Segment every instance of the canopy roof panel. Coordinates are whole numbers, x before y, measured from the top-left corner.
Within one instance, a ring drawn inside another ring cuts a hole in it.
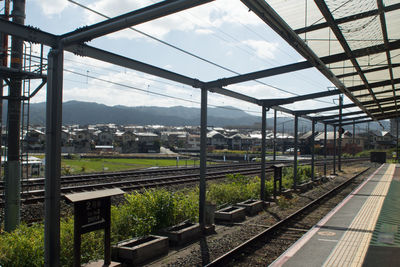
[[[324,62],[326,66],[336,77],[339,81],[335,85],[343,85],[343,88],[337,87],[343,92],[358,106],[374,119],[381,119],[390,118],[397,114],[398,106],[398,97],[400,85],[400,51],[400,32],[397,27],[400,23],[400,1],[390,0],[359,0],[355,1],[343,0],[287,1],[271,0],[266,2],[285,22],[273,22],[267,24],[287,24],[319,58],[344,53],[345,57],[332,63]],[[262,9],[263,3],[256,1],[242,1],[247,5],[254,5],[253,11],[257,13],[257,9]],[[294,47],[298,46],[295,41],[289,43]],[[330,76],[326,72],[324,76]],[[315,67],[319,68],[314,62]]]

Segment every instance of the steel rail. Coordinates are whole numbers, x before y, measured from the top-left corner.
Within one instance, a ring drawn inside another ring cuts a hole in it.
[[[310,210],[322,201],[328,198],[339,190],[345,187],[355,179],[370,169],[369,167],[352,177],[308,204],[272,226],[233,249],[218,258],[206,265],[206,267],[221,266],[226,266],[233,259],[241,255],[247,249],[253,246],[262,240],[272,236],[280,229],[282,228],[295,218],[307,212]]]
[[[99,173],[85,174],[62,176],[61,179],[61,184],[76,183],[81,183],[88,182],[96,180],[101,180],[117,178],[133,178],[141,176],[149,176],[153,175],[157,176],[164,175],[170,173],[189,172],[198,171],[200,167],[184,167],[180,168],[165,168],[146,170],[137,170],[123,171],[113,172]],[[219,169],[228,168],[234,168],[246,166],[246,167],[259,165],[259,163],[247,163],[245,164],[224,164],[220,164],[213,166],[208,166],[207,170]],[[39,186],[44,185],[45,178],[40,177],[38,178],[31,178],[22,181],[22,186]],[[3,189],[3,181],[0,181],[0,190]],[[286,161],[276,161],[274,164],[288,162]]]
[[[199,173],[193,173],[191,174],[187,174],[171,176],[158,177],[143,179],[137,179],[125,181],[112,181],[105,183],[90,184],[73,186],[63,187],[61,189],[61,194],[65,194],[77,192],[84,192],[103,189],[106,188],[113,188],[118,187],[126,191],[138,190],[148,188],[195,182],[198,182],[199,178]],[[227,174],[234,173],[239,173],[246,175],[260,174],[260,166],[253,166],[249,168],[239,168],[235,165],[229,165],[237,168],[233,169],[210,172],[207,173],[207,180],[218,179],[225,178]],[[37,189],[35,190],[28,190],[21,193],[21,201],[25,204],[30,204],[44,201],[44,189]],[[348,163],[366,160],[363,158],[348,159]],[[266,168],[266,173],[272,173],[274,164],[272,164]],[[316,166],[323,166],[323,161],[316,162]],[[291,167],[291,164],[286,164],[285,167]],[[4,204],[1,200],[0,207]],[[302,162],[303,166],[308,162]]]

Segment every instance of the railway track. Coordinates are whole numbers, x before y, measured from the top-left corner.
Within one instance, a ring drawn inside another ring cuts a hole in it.
[[[207,267],[216,266],[264,266],[270,263],[278,256],[310,229],[327,213],[341,201],[346,196],[353,190],[350,186],[357,178],[370,169],[366,169],[342,183],[285,218],[276,223],[260,233],[221,256],[206,265]],[[281,246],[284,248],[280,251],[276,248]]]
[[[127,192],[137,190],[148,188],[173,185],[187,183],[193,183],[199,181],[199,168],[171,168],[160,170],[150,170],[138,171],[94,174],[90,175],[67,176],[63,176],[61,180],[61,193],[63,194],[98,190],[118,187]],[[211,166],[207,167],[207,180],[225,178],[228,173],[240,173],[244,175],[259,175],[260,171],[260,163],[248,163],[246,164],[240,164],[217,166]],[[25,182],[28,182],[22,185],[23,190],[21,194],[21,203],[26,204],[44,202],[44,178],[34,178]],[[269,162],[266,171],[268,173],[272,172],[272,165],[283,162]],[[358,162],[366,159],[350,159],[346,162]],[[324,161],[316,161],[316,166],[322,166]],[[308,161],[300,161],[304,164]],[[0,206],[4,205],[2,200]]]

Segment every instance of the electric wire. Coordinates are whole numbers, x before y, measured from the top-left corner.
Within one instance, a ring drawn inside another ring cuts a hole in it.
[[[152,81],[166,84],[171,86],[184,88],[188,89],[191,88],[180,84],[174,84],[163,81],[141,76],[136,74],[137,73],[129,72],[130,75],[134,74],[136,76],[143,79]],[[81,76],[88,78],[100,80],[106,82],[107,80],[99,78],[89,75],[89,71],[84,69],[76,68],[82,71],[86,71],[86,73],[71,72],[71,70],[65,69],[65,71]],[[262,113],[260,111],[248,110],[235,108],[231,108],[224,106],[209,104],[210,106],[232,110],[240,110],[245,112],[260,114]],[[77,63],[84,65],[88,65],[97,68],[104,69],[120,73],[119,71],[104,67],[101,67],[78,61],[74,60],[66,59],[65,60]],[[164,96],[178,100],[180,100],[192,103],[200,104],[200,102],[184,99],[162,94],[154,93],[159,95],[160,96]],[[141,90],[147,93],[152,93],[154,92],[148,90],[135,87],[130,88],[132,89]],[[80,82],[67,79],[65,80],[78,83],[87,84],[87,82]],[[116,85],[123,86],[127,85],[117,83],[119,84],[113,83]],[[154,88],[164,89],[159,87],[152,85],[153,89]],[[107,74],[98,73],[96,74],[107,75]],[[32,62],[37,63],[34,59]],[[90,73],[96,73],[92,71]]]
[[[213,65],[220,68],[237,75],[241,75],[242,74],[231,69],[196,55],[188,51],[178,47],[160,39],[153,36],[142,31],[138,30],[133,27],[128,27],[132,30],[136,32],[154,40],[170,47],[188,55],[196,58],[200,60]],[[86,6],[77,2],[73,0],[67,0],[70,2],[77,5],[98,15],[109,19],[110,17],[104,14]],[[265,85],[274,89],[293,95],[297,96],[300,95],[289,91],[275,86],[258,80],[253,80],[256,82],[260,84]],[[331,103],[326,101],[316,99],[311,99],[314,101],[325,103]],[[235,41],[236,40],[233,36],[232,39],[233,37]]]
[[[96,80],[115,85],[122,87],[124,87],[138,91],[148,94],[150,94],[168,98],[181,101],[188,102],[200,105],[201,104],[199,101],[191,100],[166,94],[156,92],[141,88],[109,80],[97,77],[67,69],[64,68],[64,71],[80,76]],[[221,106],[210,104],[207,105],[209,106],[230,110],[236,110],[234,111],[240,110],[246,112],[250,112],[259,114],[262,112],[252,111],[247,111],[240,109],[236,108],[232,108],[224,106]]]

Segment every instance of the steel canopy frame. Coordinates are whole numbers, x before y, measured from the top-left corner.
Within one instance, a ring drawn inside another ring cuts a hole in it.
[[[346,40],[342,32],[339,28],[337,24],[335,24],[333,16],[329,10],[325,2],[321,0],[315,0],[315,2],[321,12],[326,20],[330,28],[333,32],[344,50],[349,59],[353,65],[364,84],[365,87],[371,94],[379,108],[381,109],[381,106],[376,97],[373,93],[372,89],[369,84],[367,79],[360,66],[354,56],[352,50]],[[368,110],[367,111],[368,114]]]
[[[353,21],[373,16],[379,15],[382,10],[378,9],[374,9],[376,10],[372,10],[348,16],[334,20],[335,24],[340,24]],[[314,24],[307,27],[300,28],[295,30],[294,29],[295,33],[300,34],[318,30],[323,29],[329,27],[328,22],[323,22],[325,23]],[[400,3],[397,3],[383,8],[383,11],[386,12],[394,11],[400,9]]]
[[[371,119],[367,119],[369,120],[363,120],[351,122],[345,123],[340,124],[343,126],[356,124],[363,123],[373,122],[375,120]],[[337,126],[337,124],[334,125]]]
[[[355,117],[347,118],[343,118],[341,119],[342,123],[344,121],[351,121],[361,119],[365,119],[370,117],[366,115],[364,116]],[[336,120],[327,120],[321,121],[324,123],[330,124],[334,124],[340,121],[339,119],[334,119]],[[338,114],[337,116],[339,116]]]
[[[72,32],[60,36],[62,45],[67,46],[73,44],[83,43],[102,36],[136,25],[156,19],[181,11],[213,1],[213,0],[167,0],[118,16],[84,28],[78,29]]]
[[[253,72],[245,74],[234,76],[227,78],[223,78],[212,81],[209,81],[206,85],[206,87],[221,86],[225,86],[229,85],[253,80],[263,78],[289,73],[290,72],[302,70],[314,67],[314,65],[308,61],[302,61],[298,62],[263,70]],[[378,45],[357,49],[352,51],[354,57],[361,57],[375,54],[383,52],[386,50],[392,51],[390,50],[400,49],[400,40],[396,40],[388,43],[386,48],[385,45]],[[348,59],[348,55],[345,53],[340,53],[336,54],[322,57],[319,59],[325,64],[330,64],[339,62]]]
[[[318,56],[314,52],[290,27],[265,1],[261,0],[241,0],[245,5],[267,24],[301,55],[305,58],[325,76],[329,80],[361,109],[366,113],[372,116],[351,92],[347,90],[346,86],[339,80]]]
[[[308,60],[300,62],[227,78],[206,82],[157,67],[97,48],[84,44],[85,42],[119,30],[213,1],[211,0],[196,1],[192,0],[168,0],[80,29],[61,35],[55,35],[38,30],[34,28],[16,24],[0,19],[0,28],[3,33],[19,37],[25,40],[46,45],[52,47],[49,56],[49,79],[47,97],[46,155],[49,159],[46,163],[46,203],[45,240],[50,241],[45,245],[46,266],[58,266],[59,238],[60,160],[61,109],[62,97],[62,79],[63,51],[68,51],[81,56],[86,56],[116,65],[128,68],[201,89],[202,93],[201,102],[202,109],[201,116],[201,136],[202,142],[201,146],[200,211],[200,222],[204,221],[205,182],[206,168],[206,142],[205,138],[207,119],[207,92],[213,92],[261,106],[264,114],[269,107],[295,116],[295,128],[297,129],[298,117],[303,117],[315,121],[339,117],[340,125],[345,125],[373,121],[352,119],[352,123],[341,123],[345,120],[341,117],[358,114],[364,112],[373,118],[385,118],[398,115],[396,101],[394,107],[379,107],[384,99],[379,100],[372,92],[372,88],[388,85],[392,86],[393,97],[386,101],[397,100],[395,84],[400,83],[400,79],[393,78],[393,68],[400,65],[391,64],[389,51],[400,48],[400,40],[391,41],[386,37],[384,44],[353,50],[345,48],[345,53],[341,53],[324,57],[318,57],[314,52],[264,0],[241,0],[245,5],[265,22],[301,55]],[[315,67],[339,89],[337,90],[316,93],[284,99],[261,100],[223,88],[227,85],[276,75],[304,69]],[[357,73],[364,81],[364,85],[347,87],[339,79],[326,65],[332,63],[348,60],[355,61],[355,58],[382,52],[386,53],[389,66],[371,69],[367,72],[373,72],[388,69],[392,74],[390,80],[373,83],[368,83],[360,66],[356,64]],[[339,94],[343,93],[355,103],[312,110],[303,110],[295,111],[279,106],[309,99]],[[331,116],[311,117],[306,115],[356,106],[364,110]],[[362,102],[351,93],[366,89],[375,100]],[[381,2],[378,11],[381,19],[385,20],[383,12],[395,10],[400,8],[400,3],[387,7],[383,7]],[[332,18],[323,27],[329,26],[333,28],[337,27],[337,21]],[[379,109],[370,109],[364,105],[377,104]],[[327,8],[323,12],[328,17],[332,15]],[[10,70],[0,70],[5,75]],[[324,1],[315,1],[324,5]],[[310,27],[304,31],[314,30]],[[263,117],[263,124],[266,117],[266,113]],[[356,19],[356,15],[348,19]],[[327,121],[323,123],[326,129]],[[322,26],[317,24],[315,29]]]
[[[331,119],[335,118],[339,116],[338,114],[332,114],[334,115],[318,116],[314,117],[315,120],[322,122],[325,120]],[[366,114],[362,111],[353,111],[355,112],[350,112],[342,114],[342,117],[357,115],[362,114]]]

